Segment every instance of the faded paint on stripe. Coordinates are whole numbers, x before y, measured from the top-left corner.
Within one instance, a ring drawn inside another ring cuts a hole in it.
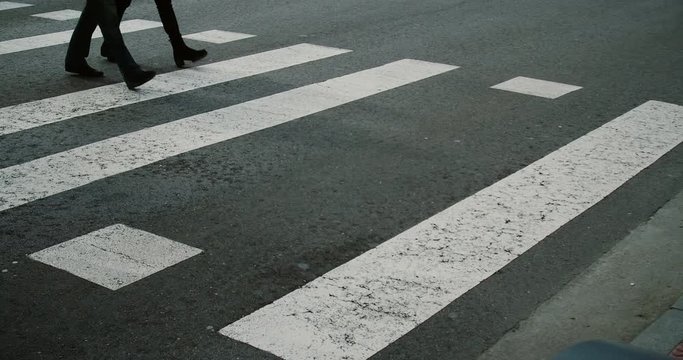
[[[0,109],[0,136],[97,112],[189,91],[213,85],[327,58],[350,52],[350,50],[340,49],[308,44],[299,44],[292,46],[273,50],[238,58],[187,69],[179,70],[159,75],[136,91],[131,91],[122,83],[114,84],[7,107]]]
[[[416,327],[565,224],[601,200],[683,141],[683,106],[649,101],[487,188],[465,199],[352,260],[332,270],[292,293],[222,329],[220,333],[289,360],[322,359],[367,359]]]
[[[0,211],[5,210],[82,186],[95,181],[131,170],[186,152],[278,125],[300,118],[452,70],[457,67],[414,60],[402,60],[381,66],[269,96],[112,138],[0,170]]]

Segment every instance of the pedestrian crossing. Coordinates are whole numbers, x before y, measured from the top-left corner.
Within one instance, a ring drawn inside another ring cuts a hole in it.
[[[0,135],[8,134],[99,112],[211,86],[218,84],[331,57],[349,52],[349,50],[324,47],[305,43],[188,69],[179,70],[159,75],[138,91],[130,92],[124,82],[21,104],[0,109]]]
[[[193,150],[287,122],[445,72],[456,67],[412,60],[404,60],[378,67],[229,107],[145,129],[0,170],[0,178],[5,179],[5,185],[0,193],[0,211],[5,210],[137,168]]]
[[[266,306],[229,324],[227,318],[220,332],[226,342],[236,340],[288,360],[307,359],[367,359],[381,351],[604,198],[683,142],[683,106],[649,100],[520,170],[423,221]],[[415,59],[398,59],[329,79],[110,138],[0,169],[0,213],[24,206],[176,156],[284,124],[455,71],[460,66]],[[317,44],[301,43],[159,75],[135,92],[118,83],[0,108],[0,142],[2,137],[160,98],[171,97],[220,84],[339,57],[354,51]],[[115,291],[127,286],[146,286],[141,281],[204,251],[122,224],[117,224],[31,254],[31,258]],[[518,76],[489,88],[555,100],[583,87]],[[66,44],[72,32],[68,31],[0,42],[0,55]],[[185,37],[220,44],[254,37],[253,35],[211,30]],[[122,32],[135,32],[160,27],[160,23],[138,19],[122,22]],[[19,4],[0,1],[0,10],[19,8]],[[153,257],[157,250],[168,256]]]
[[[683,141],[683,107],[651,100],[508,177],[435,215],[358,257],[340,266],[271,304],[221,330],[222,334],[250,344],[286,359],[367,359],[416,327],[565,224],[604,198],[624,183]],[[334,323],[330,319],[344,319]]]

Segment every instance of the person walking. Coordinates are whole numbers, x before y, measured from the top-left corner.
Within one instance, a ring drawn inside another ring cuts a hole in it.
[[[174,62],[178,68],[184,67],[185,61],[190,61],[195,62],[207,56],[207,51],[203,49],[199,50],[192,49],[186,45],[182,37],[174,10],[172,4],[172,0],[155,0],[156,5],[163,27],[169,38],[173,51]],[[116,0],[118,15],[118,21],[120,22],[126,9],[130,6],[132,0]],[[102,45],[101,50],[101,56],[108,58],[111,62],[113,59],[112,50],[109,44],[106,40]]]
[[[89,54],[91,38],[95,28],[99,26],[111,52],[111,60],[116,62],[128,88],[133,89],[149,81],[157,74],[153,71],[143,71],[135,61],[125,45],[119,26],[119,21],[116,0],[87,0],[76,27],[72,33],[65,60],[65,71],[87,77],[102,77],[104,73],[89,66],[86,60]]]

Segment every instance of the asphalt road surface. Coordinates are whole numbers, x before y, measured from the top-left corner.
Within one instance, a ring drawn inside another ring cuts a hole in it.
[[[189,46],[208,49],[208,57],[181,70],[174,65],[169,44],[152,1],[134,1],[121,26],[130,51],[144,68],[158,71],[158,77],[134,92],[126,89],[115,66],[99,56],[100,38],[93,41],[89,64],[105,72],[104,78],[86,79],[64,73],[63,60],[70,32],[76,23],[72,12],[33,16],[63,10],[82,10],[82,0],[0,2],[0,359],[474,359],[683,189],[683,2],[676,0],[514,0],[387,0],[177,1],[175,7],[181,27]]]

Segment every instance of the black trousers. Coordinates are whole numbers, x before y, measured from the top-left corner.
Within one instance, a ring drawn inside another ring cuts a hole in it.
[[[119,18],[116,0],[87,0],[85,7],[80,17],[77,25],[72,35],[66,55],[66,62],[74,61],[79,61],[87,57],[89,53],[92,35],[98,24],[105,40],[110,48],[116,62],[122,72],[130,70],[138,69],[139,67],[126,47],[121,33],[119,27]]]
[[[169,38],[173,46],[176,46],[184,44],[175,13],[173,9],[171,0],[155,0],[155,4],[157,8],[163,27]],[[120,22],[125,11],[131,4],[132,0],[116,0],[116,5]]]

